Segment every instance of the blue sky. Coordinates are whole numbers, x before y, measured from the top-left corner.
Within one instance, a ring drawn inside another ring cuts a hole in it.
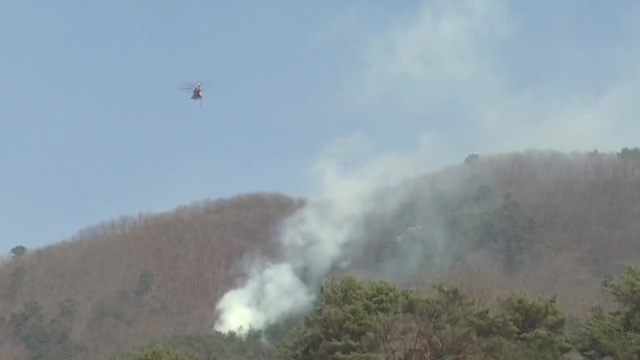
[[[309,193],[314,174],[308,171],[320,154],[337,141],[357,134],[375,149],[366,161],[375,161],[380,153],[408,151],[422,171],[462,160],[465,154],[548,148],[566,151],[599,149],[609,151],[637,144],[640,85],[639,31],[640,5],[636,2],[441,0],[435,1],[212,1],[116,0],[104,2],[6,0],[0,3],[0,166],[0,248],[5,252],[18,243],[33,248],[64,240],[83,228],[123,215],[166,210],[194,201],[256,191],[276,191],[300,196]],[[190,100],[188,92],[180,89],[183,83],[202,81],[206,91],[202,107]]]

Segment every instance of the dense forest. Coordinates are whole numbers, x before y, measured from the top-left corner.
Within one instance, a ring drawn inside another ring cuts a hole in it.
[[[18,243],[0,267],[0,359],[56,360],[303,359],[598,359],[608,356],[618,359],[640,358],[640,272],[636,268],[640,254],[640,148],[624,149],[615,154],[530,151],[510,154],[470,155],[462,163],[377,192],[374,201],[395,206],[375,206],[362,217],[362,231],[343,250],[348,260],[335,267],[318,283],[312,310],[246,333],[214,332],[218,302],[226,292],[242,283],[246,263],[257,256],[277,262],[281,257],[282,223],[306,208],[309,201],[280,194],[260,193],[199,202],[164,213],[122,217],[79,232],[74,238],[40,249],[28,249]]]

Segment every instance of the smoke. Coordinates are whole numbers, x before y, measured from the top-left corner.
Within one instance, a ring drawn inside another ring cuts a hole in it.
[[[342,270],[351,263],[354,253],[365,244],[364,222],[368,213],[393,211],[407,195],[402,192],[395,196],[377,197],[377,190],[395,185],[424,171],[433,144],[428,137],[424,137],[414,152],[392,152],[378,155],[374,153],[370,142],[363,135],[357,134],[351,137],[335,142],[324,150],[311,168],[310,174],[317,183],[316,195],[310,198],[304,208],[284,222],[280,241],[282,248],[282,261],[278,263],[255,263],[247,275],[248,279],[244,285],[228,292],[222,297],[217,306],[218,317],[213,329],[224,332],[233,331],[244,333],[250,329],[262,329],[292,316],[304,313],[310,310],[316,297],[316,291],[320,283],[329,272]]]
[[[289,314],[304,311],[313,300],[313,295],[300,279],[290,264],[284,263],[275,265],[271,264],[264,269],[254,267],[249,274],[249,279],[244,286],[226,293],[217,306],[220,316],[215,325],[216,330],[225,332],[229,331],[246,332],[249,328],[258,329],[263,329],[266,325],[271,324]]]
[[[345,100],[363,114],[367,125],[390,114],[392,122],[383,135],[390,142],[396,130],[405,138],[407,133],[420,133],[425,128],[440,128],[439,137],[424,136],[414,151],[375,154],[371,143],[364,136],[356,135],[334,143],[323,152],[311,168],[310,174],[317,185],[305,207],[285,222],[280,240],[282,257],[278,263],[255,263],[248,272],[246,282],[223,296],[217,306],[218,319],[214,327],[220,331],[262,329],[294,315],[306,312],[313,306],[319,282],[328,274],[353,264],[354,257],[363,253],[367,256],[365,227],[372,214],[391,213],[409,196],[400,186],[390,196],[378,196],[378,190],[394,186],[431,168],[440,167],[469,153],[501,152],[529,147],[571,150],[620,146],[631,138],[637,125],[631,120],[639,108],[636,101],[640,78],[634,66],[637,52],[621,52],[630,57],[623,78],[611,75],[604,81],[594,81],[590,89],[567,82],[568,88],[558,91],[557,73],[548,71],[545,64],[537,64],[539,48],[530,44],[544,43],[550,45],[552,63],[574,58],[587,59],[582,54],[593,47],[588,34],[580,44],[565,41],[566,37],[551,36],[541,40],[538,21],[521,21],[531,16],[529,7],[521,8],[504,0],[465,0],[458,2],[438,0],[424,3],[410,20],[359,45],[364,51],[347,78],[351,95]],[[439,209],[427,204],[416,212],[421,218],[402,221],[393,247],[372,265],[362,267],[373,276],[400,280],[416,272],[426,255],[435,254],[436,262],[447,263],[447,258],[436,258],[444,253],[455,256],[457,250],[441,227]],[[559,12],[550,14],[543,5],[537,16],[572,34],[584,33],[584,26],[564,24],[565,18]],[[461,178],[441,181],[453,192],[465,187]],[[367,27],[352,27],[353,21],[344,21],[338,36]],[[586,62],[578,78],[589,78],[593,72]],[[458,146],[434,142],[435,138],[449,139]],[[615,48],[628,49],[628,43],[617,43]],[[368,16],[354,10],[353,16]],[[569,61],[572,75],[576,67]]]

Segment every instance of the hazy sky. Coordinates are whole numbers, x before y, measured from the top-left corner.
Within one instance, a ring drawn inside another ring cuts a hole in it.
[[[640,3],[633,1],[531,1],[449,0],[419,1],[329,0],[215,1],[115,0],[98,2],[82,1],[4,0],[0,4],[0,253],[20,243],[32,248],[64,240],[80,229],[117,216],[170,209],[194,201],[256,191],[275,191],[304,196],[310,184],[309,167],[324,148],[340,139],[356,134],[381,152],[419,148],[428,155],[419,166],[428,169],[463,160],[465,154],[521,150],[532,148],[612,151],[639,144],[640,46]],[[206,91],[203,107],[189,99],[189,92],[179,89],[184,83],[202,81]]]

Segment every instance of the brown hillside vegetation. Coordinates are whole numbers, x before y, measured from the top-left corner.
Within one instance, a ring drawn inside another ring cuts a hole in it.
[[[636,151],[624,151],[618,154],[566,154],[534,151],[514,154],[471,157],[464,163],[415,180],[410,185],[414,194],[396,213],[373,213],[369,218],[368,241],[357,255],[350,270],[371,276],[422,286],[440,276],[463,281],[468,289],[489,298],[503,289],[522,289],[535,294],[559,293],[559,306],[570,315],[582,316],[590,305],[601,300],[601,281],[608,275],[619,275],[626,264],[637,264],[640,256],[640,158]],[[27,253],[5,262],[0,269],[0,313],[7,321],[30,301],[38,301],[47,317],[58,316],[60,304],[76,304],[71,337],[84,346],[82,359],[94,359],[112,350],[123,349],[162,335],[191,332],[212,328],[216,302],[241,274],[243,256],[251,253],[272,257],[277,253],[277,236],[282,220],[304,205],[301,200],[277,194],[254,194],[184,206],[168,213],[125,218],[86,230],[70,241]],[[25,345],[15,334],[0,344],[0,359],[25,354]]]
[[[282,220],[300,206],[300,201],[276,194],[259,194],[235,197],[231,199],[205,202],[183,207],[166,214],[121,219],[82,231],[76,239],[27,254],[3,265],[0,287],[3,295],[0,311],[7,319],[11,313],[20,311],[25,301],[36,300],[43,306],[43,313],[56,315],[59,304],[71,297],[78,305],[73,334],[88,346],[89,354],[102,354],[107,351],[128,346],[156,336],[211,327],[217,298],[234,283],[234,261],[245,253],[260,253],[268,255],[273,251],[272,241]],[[6,358],[2,350],[0,358]]]
[[[551,295],[557,293],[561,307],[570,315],[581,316],[595,303],[604,301],[600,284],[605,277],[620,275],[625,266],[640,263],[640,158],[637,151],[625,149],[616,155],[588,154],[568,154],[535,151],[506,155],[485,156],[417,180],[413,183],[415,196],[401,208],[400,214],[384,214],[375,217],[370,230],[376,234],[361,255],[360,268],[375,264],[378,275],[380,263],[376,263],[374,257],[383,258],[381,251],[390,251],[386,239],[413,236],[420,245],[430,238],[439,244],[427,251],[414,245],[402,250],[391,250],[401,254],[392,265],[395,273],[408,263],[404,260],[410,256],[437,257],[432,262],[441,266],[424,266],[412,278],[402,277],[403,282],[425,285],[441,277],[459,280],[471,287],[470,291],[492,292],[519,289],[535,294]],[[384,278],[398,281],[396,274]],[[485,221],[484,214],[490,215],[491,221]]]

